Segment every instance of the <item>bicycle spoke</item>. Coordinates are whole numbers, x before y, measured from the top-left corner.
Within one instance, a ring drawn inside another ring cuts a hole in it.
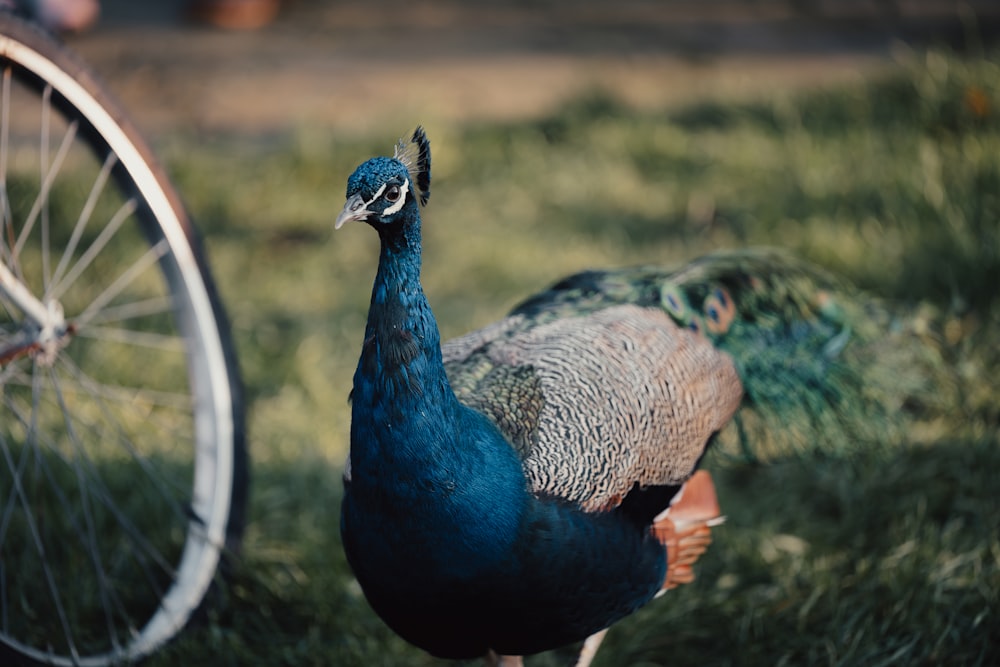
[[[2,628],[4,633],[9,633],[10,624],[9,621],[9,614],[7,601],[8,599],[6,569],[4,561],[0,559],[0,628]]]
[[[102,477],[88,456],[84,466],[91,474],[90,479],[93,485],[90,490],[115,519],[126,535],[130,537],[135,545],[164,572],[172,576],[173,568],[128,517],[118,508],[117,503],[111,492],[102,481]],[[56,493],[65,502],[66,516],[73,526],[77,526],[72,517],[73,503],[66,499],[53,470],[44,457],[40,457],[37,462]],[[68,469],[80,470],[69,457],[47,438],[41,443],[47,446],[45,450],[54,456]],[[162,486],[162,474],[158,472],[146,461],[138,459],[140,466],[154,484]],[[88,430],[94,431],[97,441],[103,441],[109,434],[101,433],[94,425],[87,425]],[[161,495],[173,507],[180,507],[179,503],[165,491],[161,490]],[[23,412],[15,406],[7,404],[19,418],[24,423]],[[187,518],[183,510],[175,509],[174,514],[181,519]],[[85,542],[82,530],[76,529],[76,533],[81,542]]]
[[[69,240],[63,252],[58,265],[47,288],[44,300],[51,298],[50,292],[53,285],[58,284],[74,254],[80,239],[92,215],[101,194],[103,193],[109,177],[114,166],[117,162],[117,158],[114,153],[109,153],[105,159],[78,217]]]
[[[83,380],[75,384],[71,383],[65,385],[64,390],[73,390],[79,393],[113,401],[123,406],[127,406],[137,410],[140,405],[169,409],[183,413],[189,413],[193,406],[193,398],[188,394],[137,387],[103,383],[86,376],[82,376]],[[31,381],[21,378],[4,381],[9,386],[28,386]]]
[[[78,128],[78,122],[74,120],[68,126],[56,155],[46,173],[41,185],[40,191],[25,221],[22,229],[13,248],[13,256],[18,257],[39,216],[44,204],[48,200],[48,196],[53,183],[72,144]]]
[[[103,309],[100,313],[94,315],[90,320],[91,325],[118,322],[155,315],[159,315],[173,312],[174,307],[173,300],[167,296],[162,296],[129,303],[125,303]]]
[[[75,319],[77,326],[81,328],[89,323],[90,318],[96,314],[122,291],[132,283],[136,278],[153,265],[170,250],[166,240],[162,240],[147,251],[131,266],[123,273],[107,288],[79,315]]]
[[[97,538],[90,501],[89,487],[84,478],[84,469],[90,470],[94,469],[94,464],[78,436],[55,373],[49,368],[49,378],[62,414],[65,430],[75,451],[75,463],[80,464],[72,466],[76,476],[80,499],[80,507],[83,512],[86,531],[86,546],[93,564],[107,627],[112,646],[117,649],[119,645],[117,631],[111,615],[110,604],[111,595],[100,553],[97,548]]]
[[[52,90],[51,86],[46,86],[43,91],[42,98],[40,144],[40,181],[44,182],[48,170],[50,121],[51,113],[51,98]],[[43,288],[47,288],[50,274],[49,215],[49,199],[46,191],[46,196],[40,200],[41,235],[40,242],[41,247],[42,279]]]
[[[6,366],[0,368],[0,385],[5,384],[16,376],[23,376],[23,372],[21,372],[21,366],[17,363],[11,363]]]
[[[42,455],[39,447],[33,447],[36,468],[43,472],[55,497],[62,509],[62,517],[68,524],[70,530],[68,535],[62,538],[75,536],[80,543],[86,546],[88,542],[84,530],[74,518],[74,512],[75,506],[66,496],[50,467]],[[29,448],[24,447],[21,456],[25,458]],[[12,500],[9,507],[13,511],[15,504]],[[24,506],[24,511],[29,512],[31,508]],[[12,497],[16,492],[16,488],[12,492]],[[53,451],[50,447],[47,451]]]
[[[13,247],[14,241],[13,222],[7,187],[10,108],[11,69],[8,65],[3,71],[2,88],[0,103],[0,189],[2,196],[2,229],[3,233],[0,237],[0,261],[9,261],[14,258],[9,249]]]
[[[42,444],[48,444],[47,451],[55,455],[66,468],[75,471],[81,502],[74,503],[67,497],[57,476],[39,447],[32,448],[36,453],[36,466],[43,474],[59,505],[63,508],[62,516],[69,524],[70,532],[89,554],[101,592],[110,637],[114,637],[113,646],[119,649],[118,630],[114,618],[118,617],[132,636],[138,631],[117,589],[108,581],[105,569],[102,564],[88,498],[93,498],[113,516],[125,535],[129,537],[135,548],[129,550],[130,557],[138,566],[144,579],[158,597],[163,594],[150,567],[151,562],[170,579],[173,575],[173,569],[157,548],[152,545],[130,519],[118,510],[117,503],[103,483],[99,473],[85,451],[81,440],[73,435],[77,443],[77,460],[71,460],[68,455],[59,452],[53,443],[43,440]],[[75,508],[85,507],[86,529],[74,519]],[[70,413],[62,403],[68,430],[72,430]],[[22,422],[24,417],[20,409],[9,405]],[[6,439],[2,444],[6,447]]]
[[[171,335],[137,331],[128,329],[90,326],[79,330],[77,335],[81,337],[97,338],[109,342],[115,342],[134,346],[152,348],[167,351],[183,352],[184,348],[183,341],[175,336]]]
[[[73,513],[74,505],[65,496],[44,456],[41,456],[41,448],[39,444],[46,446],[44,450],[53,454],[69,467],[69,461],[48,438],[39,439],[39,434],[36,430],[33,441],[36,446],[22,448],[21,456],[23,461],[20,465],[25,466],[29,458],[26,453],[31,452],[35,453],[34,460],[37,468],[41,470],[46,474],[59,501],[65,511],[63,518],[68,521],[73,533],[80,541],[84,543],[83,532],[74,518]],[[15,415],[23,427],[30,428],[29,420],[25,418],[23,409],[8,399],[5,403],[11,413]],[[11,500],[16,493],[16,487],[12,487],[11,494]],[[10,502],[9,508],[12,513],[16,503]],[[23,470],[22,469],[20,478],[23,486]]]
[[[0,294],[0,308],[3,312],[10,320],[14,320],[13,313],[13,306],[4,295]],[[14,334],[11,332],[4,330],[3,334],[5,338]]]
[[[150,416],[145,412],[140,413],[136,404],[134,390],[129,399],[124,388],[110,386],[99,382],[88,376],[76,366],[67,361],[63,363],[67,370],[75,379],[78,386],[89,392],[109,422],[119,423],[112,415],[112,406],[108,406],[107,399],[117,400],[120,407],[132,409],[144,422],[156,424],[170,440],[176,440],[179,436],[175,429]],[[164,474],[156,472],[149,462],[148,457],[143,455],[128,436],[118,431],[115,435],[123,447],[137,464],[146,472],[150,479],[157,483],[168,481]],[[193,406],[191,396],[158,392],[157,399],[152,405],[165,407],[187,415]],[[188,493],[186,486],[181,484],[174,484],[174,492],[178,494]],[[147,390],[142,395],[147,399]]]
[[[76,656],[77,652],[73,639],[67,614],[60,595],[58,587],[46,555],[46,551],[39,528],[34,516],[21,480],[15,476],[13,480],[13,486],[22,507],[24,520],[32,543],[43,571],[43,575],[57,614],[64,637],[72,655]],[[27,442],[38,446],[32,434],[36,432],[37,406],[37,395],[38,385],[36,381],[33,391],[31,414],[31,430],[28,435]],[[9,469],[13,467],[13,460],[6,439],[3,437],[0,447],[3,451],[3,456]]]
[[[16,506],[16,486],[12,484],[4,508],[4,512],[2,517],[0,517],[0,547],[5,543],[7,531]],[[20,459],[17,464],[16,468],[9,468],[12,478],[19,480],[23,479],[24,472],[28,461],[28,447],[22,447],[20,454]]]
[[[76,282],[79,277],[89,266],[106,245],[117,232],[121,226],[136,210],[137,204],[134,199],[129,199],[121,206],[98,236],[76,262],[73,267],[58,285],[54,285],[49,291],[49,298],[55,300],[60,299],[65,291]]]
[[[158,488],[158,494],[173,508],[172,512],[179,521],[186,521],[188,517],[177,497],[185,495],[188,485],[175,482],[171,484],[172,491],[164,484],[167,480],[162,470],[158,470],[150,461],[141,455],[126,435],[116,430],[83,421],[73,415],[63,397],[57,397],[56,401],[74,448],[74,458],[63,452],[48,438],[38,438],[39,433],[35,430],[37,446],[31,449],[39,452],[43,448],[58,459],[64,466],[77,474],[79,488],[98,501],[116,520],[118,524],[138,548],[159,567],[162,572],[173,573],[173,568],[135,525],[118,507],[114,496],[102,481],[102,475],[86,448],[84,441],[74,423],[93,433],[91,442],[118,441],[153,484],[151,488]],[[76,504],[70,502],[61,491],[55,474],[45,457],[36,455],[38,467],[50,482],[65,510],[65,516],[71,523],[80,542],[86,545],[96,544],[95,539],[86,540],[84,531],[71,517]],[[23,408],[19,407],[8,397],[5,402],[9,410],[25,428],[32,428]],[[52,375],[51,384],[55,394],[60,394],[63,381]],[[103,414],[108,424],[116,424],[114,417],[105,410]]]

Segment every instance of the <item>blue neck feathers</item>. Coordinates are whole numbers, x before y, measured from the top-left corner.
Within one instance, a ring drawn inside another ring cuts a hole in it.
[[[395,535],[379,537],[390,551],[403,544],[423,570],[422,576],[451,575],[490,561],[489,555],[513,541],[527,496],[519,460],[492,423],[459,403],[449,385],[442,362],[439,330],[420,283],[420,218],[414,201],[405,220],[389,229],[380,229],[381,249],[361,358],[354,379],[351,434],[352,496],[365,503],[366,512],[377,510]],[[455,555],[448,559],[444,541],[450,544]],[[509,499],[497,509],[497,497]],[[420,547],[426,547],[426,562]]]
[[[419,398],[424,389],[422,382],[436,382],[445,391],[447,383],[440,360],[440,337],[436,323],[420,283],[421,251],[419,215],[415,214],[413,219],[397,232],[380,230],[381,248],[378,270],[373,287],[362,354],[355,380],[355,393],[367,387],[379,391],[370,397],[373,401],[394,404],[396,410],[402,412],[407,408],[398,402]],[[449,390],[443,392],[455,401]],[[364,405],[356,400],[355,405]]]

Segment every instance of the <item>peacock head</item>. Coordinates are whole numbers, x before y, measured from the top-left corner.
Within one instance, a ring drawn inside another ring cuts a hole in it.
[[[352,220],[364,221],[377,228],[384,225],[392,225],[405,217],[418,201],[421,205],[426,204],[430,194],[431,160],[429,142],[423,129],[418,126],[408,142],[401,140],[396,147],[393,157],[375,157],[361,164],[348,179],[346,204],[336,220],[334,229],[338,229],[346,222]]]

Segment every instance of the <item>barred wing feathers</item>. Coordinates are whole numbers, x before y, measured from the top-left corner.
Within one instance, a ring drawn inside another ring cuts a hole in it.
[[[679,485],[689,478],[713,433],[724,427],[739,406],[742,388],[731,359],[702,337],[678,325],[663,311],[625,303],[532,326],[524,315],[515,315],[483,330],[445,344],[443,351],[446,371],[458,400],[490,417],[521,454],[529,486],[535,494],[563,498],[591,511],[616,506],[634,486]]]

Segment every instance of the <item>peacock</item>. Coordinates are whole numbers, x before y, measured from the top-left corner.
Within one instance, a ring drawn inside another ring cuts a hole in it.
[[[670,589],[694,579],[693,567],[722,518],[711,476],[698,467],[709,445],[718,442],[736,457],[766,457],[798,451],[834,451],[892,437],[896,417],[933,393],[925,369],[940,361],[929,332],[874,299],[864,299],[826,272],[776,250],[752,249],[712,254],[678,269],[644,267],[579,273],[526,300],[495,324],[443,344],[421,283],[421,208],[430,196],[431,158],[428,137],[420,127],[388,157],[372,157],[348,178],[346,203],[334,226],[363,220],[379,233],[380,254],[362,347],[351,393],[350,451],[344,475],[341,533],[347,559],[371,607],[400,637],[436,656],[460,660],[486,656],[496,664],[521,664],[521,656],[583,641],[578,665],[588,665],[607,628]]]

